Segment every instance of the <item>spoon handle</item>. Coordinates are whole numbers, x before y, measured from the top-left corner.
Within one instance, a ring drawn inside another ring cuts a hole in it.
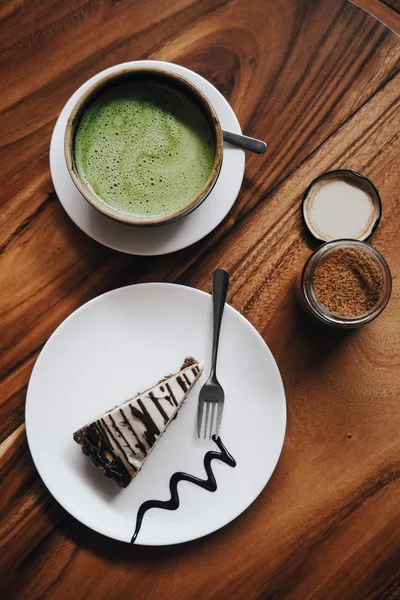
[[[223,137],[224,141],[231,144],[258,154],[262,154],[266,151],[267,145],[265,142],[246,136],[223,130]]]

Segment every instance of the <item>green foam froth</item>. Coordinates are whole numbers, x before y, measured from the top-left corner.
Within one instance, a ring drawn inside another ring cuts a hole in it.
[[[119,212],[140,217],[163,217],[180,210],[193,200],[203,187],[211,173],[215,155],[215,148],[212,130],[205,116],[193,101],[178,90],[155,82],[132,82],[119,83],[101,93],[84,111],[77,128],[74,145],[75,162],[79,176],[101,201]]]

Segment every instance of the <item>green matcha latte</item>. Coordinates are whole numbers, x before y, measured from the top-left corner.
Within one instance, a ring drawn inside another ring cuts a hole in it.
[[[206,117],[198,106],[185,94],[174,88],[160,83],[147,81],[133,81],[120,83],[102,92],[84,109],[76,130],[74,142],[74,158],[78,175],[88,188],[106,205],[126,215],[134,215],[142,218],[167,216],[185,207],[196,197],[211,175],[215,154],[214,136]]]

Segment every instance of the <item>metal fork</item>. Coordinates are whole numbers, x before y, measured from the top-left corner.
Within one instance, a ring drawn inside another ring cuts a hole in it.
[[[197,426],[199,439],[203,429],[203,438],[218,436],[222,417],[224,401],[224,392],[216,377],[216,367],[221,324],[229,282],[229,275],[227,271],[223,269],[218,269],[213,272],[212,287],[213,309],[213,339],[211,369],[209,378],[200,391],[198,409],[198,417]],[[205,411],[204,428],[203,427],[203,421],[204,407]]]

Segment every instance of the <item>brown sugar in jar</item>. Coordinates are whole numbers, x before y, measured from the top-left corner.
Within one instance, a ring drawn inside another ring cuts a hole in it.
[[[345,317],[356,317],[369,312],[378,302],[383,290],[383,280],[382,271],[376,260],[362,250],[354,248],[339,248],[327,254],[319,263],[315,270],[314,277],[314,289],[317,297],[327,310],[334,314]]]
[[[370,321],[380,314],[385,307],[389,299],[391,291],[391,277],[389,268],[382,255],[367,243],[354,240],[339,240],[325,243],[308,260],[303,271],[301,286],[305,301],[308,308],[319,320],[331,325],[344,328],[350,328],[359,326]]]

